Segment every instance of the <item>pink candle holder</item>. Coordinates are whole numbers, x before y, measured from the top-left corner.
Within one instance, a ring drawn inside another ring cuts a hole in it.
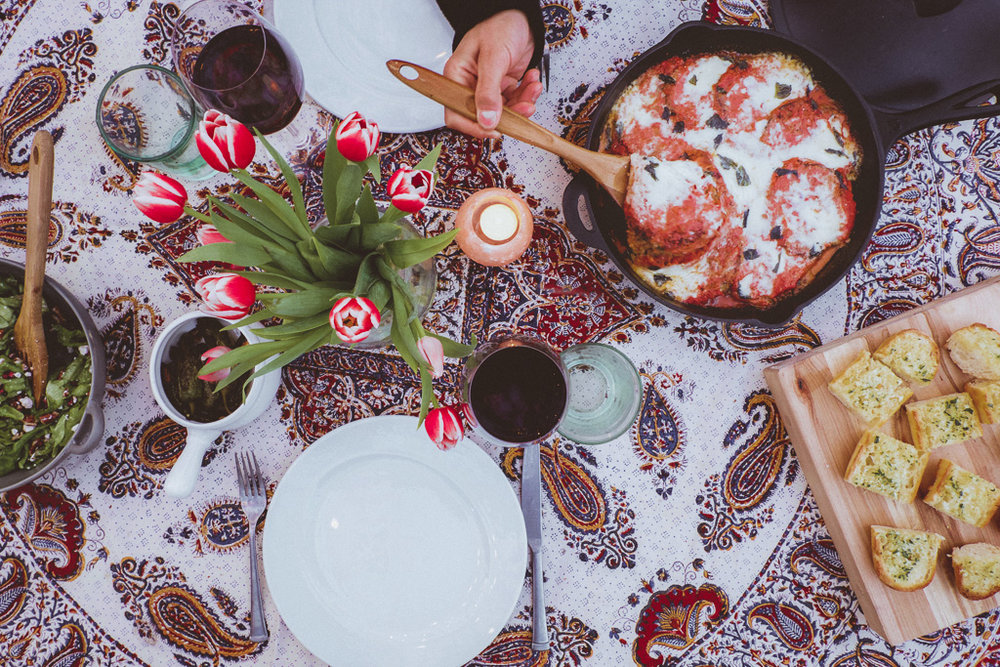
[[[460,207],[454,220],[457,231],[456,242],[470,259],[485,266],[502,266],[510,263],[522,255],[530,244],[533,231],[533,216],[530,209],[521,197],[509,190],[498,188],[489,188],[474,193]]]

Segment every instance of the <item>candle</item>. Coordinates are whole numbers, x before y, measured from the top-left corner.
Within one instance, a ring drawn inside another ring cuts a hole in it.
[[[509,190],[498,188],[489,188],[474,193],[462,205],[456,214],[455,223],[457,230],[456,242],[470,259],[485,266],[503,266],[520,257],[530,244],[533,230],[533,217],[530,209],[520,196]]]

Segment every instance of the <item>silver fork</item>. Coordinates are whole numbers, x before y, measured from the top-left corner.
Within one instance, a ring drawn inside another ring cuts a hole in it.
[[[256,525],[266,506],[266,493],[264,481],[255,454],[241,456],[238,452],[235,456],[241,506],[248,520],[251,582],[251,615],[250,640],[257,643],[266,641],[269,636],[263,609],[263,601],[257,564]]]

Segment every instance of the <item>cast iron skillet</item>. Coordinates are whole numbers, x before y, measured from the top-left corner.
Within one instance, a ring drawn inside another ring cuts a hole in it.
[[[577,239],[608,254],[617,267],[650,296],[676,311],[705,318],[769,326],[783,325],[805,306],[836,284],[861,255],[871,236],[881,208],[885,157],[887,149],[904,134],[929,125],[956,120],[989,116],[1000,112],[1000,106],[966,107],[964,101],[981,94],[978,89],[970,89],[917,109],[899,112],[889,112],[872,108],[828,62],[797,41],[770,31],[751,27],[723,26],[702,22],[689,22],[680,25],[661,42],[643,53],[621,72],[609,86],[590,123],[586,148],[598,151],[605,122],[614,104],[627,86],[650,67],[670,57],[726,50],[745,53],[780,52],[795,56],[808,66],[831,98],[839,102],[846,113],[852,130],[863,151],[863,159],[857,180],[853,184],[856,212],[853,230],[847,242],[804,288],[765,309],[748,306],[733,308],[695,306],[675,301],[650,288],[630,266],[625,255],[617,250],[615,239],[626,248],[624,211],[586,174],[577,174],[566,188],[563,198],[563,210],[568,226]],[[581,200],[593,227],[586,223],[580,213]],[[977,88],[988,90],[995,84],[987,84]]]
[[[43,298],[48,305],[57,310],[67,319],[75,318],[85,331],[90,352],[92,377],[88,402],[84,414],[67,444],[51,459],[29,470],[15,470],[5,475],[0,475],[0,491],[11,489],[28,483],[55,467],[69,454],[79,455],[88,452],[100,442],[104,429],[104,418],[102,408],[105,390],[106,368],[103,342],[99,331],[86,308],[81,305],[69,291],[47,275],[43,286]],[[0,275],[24,278],[24,265],[0,257]]]

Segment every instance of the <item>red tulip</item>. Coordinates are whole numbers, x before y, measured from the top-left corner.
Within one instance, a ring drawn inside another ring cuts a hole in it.
[[[180,183],[172,178],[158,172],[146,171],[141,176],[134,188],[133,203],[146,216],[159,223],[164,224],[176,221],[183,215],[187,197],[186,191]]]
[[[446,451],[454,447],[463,436],[464,430],[458,414],[452,406],[443,406],[429,411],[424,422],[425,429],[431,440],[435,442],[439,449]]]
[[[343,297],[336,302],[330,312],[330,324],[340,339],[345,342],[352,343],[364,340],[380,324],[380,313],[372,301],[363,297]]]
[[[339,125],[335,134],[337,148],[344,157],[355,162],[365,161],[375,153],[380,139],[380,132],[376,123],[367,120],[360,113],[355,111],[348,115]]]
[[[444,369],[443,365],[444,363],[443,347],[440,340],[432,336],[423,336],[417,342],[417,346],[425,362],[430,366],[432,376],[436,378],[442,374]]]
[[[246,316],[252,308],[256,298],[254,285],[245,277],[230,273],[225,273],[205,276],[196,282],[195,289],[204,301],[206,312],[227,319],[237,319]]]
[[[227,172],[232,169],[245,169],[252,161],[256,151],[255,139],[247,127],[225,114],[213,109],[206,112],[196,134],[196,143],[200,153],[209,165],[218,171]]]
[[[223,236],[214,225],[208,224],[207,223],[200,226],[196,232],[197,239],[200,244],[205,245],[216,243],[230,242],[230,240]]]
[[[434,187],[433,174],[427,170],[415,170],[404,165],[396,171],[388,182],[388,193],[391,199],[391,204],[397,208],[407,213],[416,213],[426,204]]]
[[[203,363],[208,363],[228,352],[232,349],[225,346],[216,346],[202,353],[200,357]],[[230,373],[231,368],[223,368],[216,371],[197,376],[199,379],[211,382],[217,382],[227,377]]]

